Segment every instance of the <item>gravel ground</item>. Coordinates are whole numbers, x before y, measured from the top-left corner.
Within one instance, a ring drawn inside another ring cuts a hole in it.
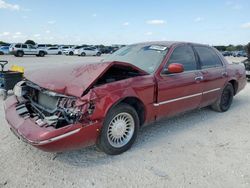
[[[250,188],[250,142],[249,138],[250,132],[250,119],[249,115],[250,107],[250,85],[249,82],[244,91],[243,91],[235,97],[231,109],[225,113],[219,113],[212,111],[208,108],[192,111],[180,116],[175,117],[155,123],[142,129],[134,146],[128,151],[118,156],[109,156],[96,150],[95,146],[75,151],[60,153],[49,153],[43,152],[24,143],[19,140],[11,133],[5,120],[3,109],[3,102],[0,100],[0,187],[79,187],[199,187],[224,187],[228,188],[243,187]],[[29,57],[17,58],[10,56],[1,56],[0,59],[6,59],[10,61],[10,64],[16,64],[24,66],[28,70],[50,66],[57,66],[62,64],[92,61],[100,60],[102,58],[90,57],[80,57],[48,56],[43,58]],[[236,58],[231,61],[238,61],[241,59]]]

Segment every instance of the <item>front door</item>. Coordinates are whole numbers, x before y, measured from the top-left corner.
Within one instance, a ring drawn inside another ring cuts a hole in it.
[[[167,117],[189,110],[193,109],[198,108],[202,98],[202,78],[194,51],[190,45],[184,44],[186,45],[180,45],[175,48],[165,66],[166,70],[168,66],[173,63],[178,63],[184,65],[184,72],[180,73],[171,74],[164,70],[159,77],[156,77],[158,85],[157,101],[154,105],[157,109],[158,119],[163,117]]]
[[[36,55],[37,53],[37,49],[32,45],[28,45],[29,53],[29,54]]]

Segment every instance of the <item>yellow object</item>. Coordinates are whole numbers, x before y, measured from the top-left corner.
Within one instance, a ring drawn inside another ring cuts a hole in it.
[[[24,67],[18,66],[16,65],[12,65],[10,69],[12,71],[24,73]]]

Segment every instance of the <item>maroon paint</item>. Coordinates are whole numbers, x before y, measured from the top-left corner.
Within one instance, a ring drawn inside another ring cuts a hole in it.
[[[192,95],[217,88],[223,88],[228,81],[235,80],[238,85],[237,93],[246,86],[246,79],[244,69],[239,68],[239,65],[229,65],[224,58],[220,56],[223,62],[224,66],[220,68],[203,71],[199,70],[167,75],[161,74],[164,67],[175,47],[185,43],[174,43],[169,46],[168,53],[154,74],[150,75],[131,64],[119,62],[109,62],[76,66],[44,71],[39,70],[27,75],[28,79],[42,87],[62,94],[71,95],[78,97],[77,105],[81,105],[91,100],[95,102],[95,109],[92,115],[89,117],[88,122],[83,122],[57,129],[51,127],[45,128],[40,127],[29,119],[25,120],[18,115],[15,108],[17,101],[15,96],[8,98],[5,103],[5,108],[6,118],[11,128],[17,135],[36,147],[46,151],[60,151],[79,148],[94,144],[98,139],[100,130],[102,127],[102,123],[110,108],[127,97],[134,97],[141,101],[145,109],[145,114],[144,125],[162,117],[166,117],[174,115],[181,112],[205,106],[216,100],[220,96],[221,90],[204,95],[199,95],[183,100],[176,101],[167,105],[156,106],[157,103],[183,97]],[[102,85],[91,89],[92,84],[101,76],[113,65],[128,66],[139,71],[141,76],[131,78]],[[50,143],[38,145],[36,143],[56,137],[77,129],[81,130],[74,134]],[[205,80],[194,80],[198,76],[203,76]],[[90,90],[86,95],[82,96],[83,92],[89,88]],[[175,66],[173,69],[180,71],[180,66]],[[221,75],[226,71],[228,75]]]

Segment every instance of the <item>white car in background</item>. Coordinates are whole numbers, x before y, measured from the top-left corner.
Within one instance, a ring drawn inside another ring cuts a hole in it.
[[[62,50],[63,54],[68,55],[72,55],[70,56],[74,55],[74,50],[82,48],[82,46],[75,46],[75,47],[64,49]]]
[[[49,47],[51,48],[47,48],[47,50],[46,50],[48,55],[61,55],[62,54],[62,50],[60,48],[56,47]]]
[[[101,54],[101,53],[98,49],[90,47],[83,47],[85,48],[76,49],[74,50],[74,54],[80,56],[100,56]]]
[[[72,46],[60,46],[59,49],[63,52],[61,53],[66,54],[66,52],[70,51],[72,48]]]

